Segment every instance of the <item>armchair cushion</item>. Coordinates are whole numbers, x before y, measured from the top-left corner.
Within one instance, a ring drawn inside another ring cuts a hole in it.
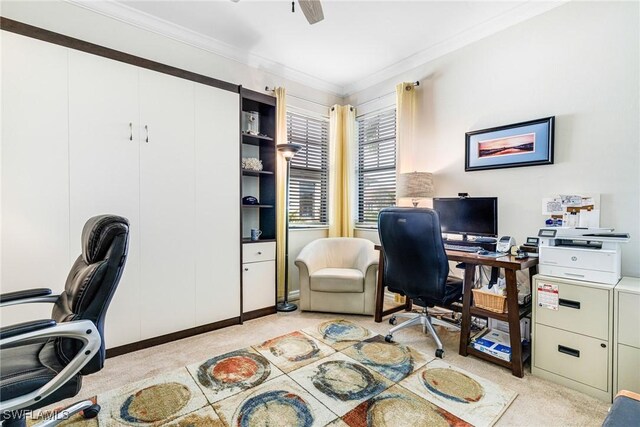
[[[347,268],[323,268],[316,271],[310,275],[310,289],[314,291],[327,292],[364,292],[364,276],[363,272],[357,269]]]

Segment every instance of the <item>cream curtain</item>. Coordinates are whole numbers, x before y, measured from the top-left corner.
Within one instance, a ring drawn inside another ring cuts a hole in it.
[[[415,163],[414,146],[416,142],[414,136],[415,102],[416,104],[416,89],[413,82],[406,82],[396,85],[396,174],[416,171]]]
[[[330,110],[330,145],[329,150],[330,156],[329,169],[330,173],[329,204],[330,211],[329,220],[329,237],[353,237],[354,226],[353,217],[353,187],[355,176],[355,169],[352,156],[355,134],[355,108],[349,105],[344,106],[334,105]]]
[[[276,231],[277,251],[277,296],[279,300],[284,297],[284,285],[286,268],[285,243],[286,236],[285,221],[286,183],[286,160],[277,152],[276,210],[276,221],[277,227]],[[287,143],[286,104],[286,90],[282,86],[274,90],[277,101],[276,122],[276,144],[280,144]]]

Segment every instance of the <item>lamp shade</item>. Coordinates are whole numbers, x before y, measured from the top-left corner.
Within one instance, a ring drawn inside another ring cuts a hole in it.
[[[284,157],[288,160],[292,158],[302,147],[301,145],[288,143],[283,143],[285,144],[278,144],[276,147],[279,152],[281,152]]]
[[[413,199],[433,197],[435,194],[435,190],[433,180],[433,174],[428,172],[413,172],[409,173],[403,173],[398,176],[397,189],[397,198],[411,198]]]

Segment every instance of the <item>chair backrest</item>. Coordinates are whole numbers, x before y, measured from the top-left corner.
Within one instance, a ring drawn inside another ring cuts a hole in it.
[[[53,307],[52,318],[58,323],[77,320],[91,320],[97,327],[102,338],[102,343],[98,354],[80,371],[84,375],[99,371],[103,365],[106,351],[104,340],[104,321],[108,307],[116,289],[123,271],[128,250],[129,230],[129,221],[122,217],[111,215],[101,215],[90,218],[86,223],[82,232],[82,252],[73,265],[66,281],[65,288]],[[66,364],[74,357],[81,347],[80,341],[59,337],[56,341],[56,351],[59,359]]]
[[[305,247],[306,250],[310,250],[314,252],[314,256],[322,260],[320,264],[325,267],[340,268],[355,268],[364,251],[374,251],[374,243],[366,239],[349,237],[331,237],[329,238],[320,238],[308,244],[308,249]]]
[[[390,290],[401,293],[411,298],[420,298],[428,300],[440,300],[444,299],[449,266],[442,238],[438,214],[433,209],[419,208],[386,208],[380,211],[378,219],[378,230],[385,257],[384,274],[384,283]]]

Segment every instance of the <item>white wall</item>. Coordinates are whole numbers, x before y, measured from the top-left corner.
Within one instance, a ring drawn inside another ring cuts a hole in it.
[[[94,12],[63,0],[31,1],[3,1],[0,12],[5,17],[69,36],[166,64],[243,86],[256,91],[263,92],[265,87],[285,86],[288,93],[312,101],[307,102],[292,96],[287,100],[288,104],[302,108],[316,110],[321,107],[315,103],[330,106],[340,101],[339,97],[277,76],[201,49]]]
[[[601,194],[601,225],[632,234],[631,242],[623,246],[623,275],[640,276],[640,111],[639,4],[635,2],[571,2],[349,97],[347,101],[356,106],[392,91],[397,82],[420,80],[417,110],[418,121],[415,145],[399,154],[413,159],[413,169],[434,172],[437,196],[454,196],[459,192],[467,192],[473,196],[497,196],[499,200],[499,233],[513,235],[520,244],[528,236],[534,236],[546,219],[541,213],[541,198],[558,193],[592,192]],[[544,117],[556,116],[555,165],[472,172],[464,172],[464,132]]]

